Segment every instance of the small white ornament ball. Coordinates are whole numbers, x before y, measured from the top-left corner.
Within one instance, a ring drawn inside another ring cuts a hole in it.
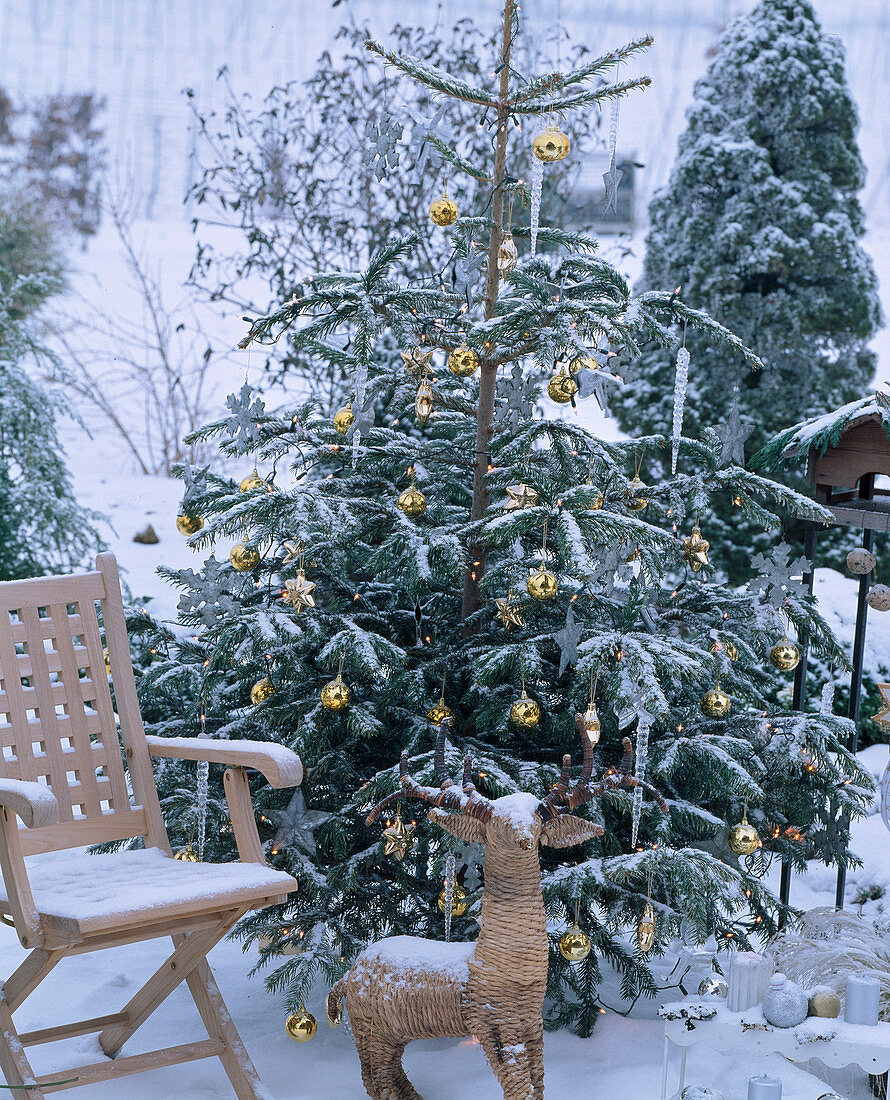
[[[712,1087],[694,1085],[685,1087],[681,1095],[681,1100],[724,1100],[724,1094]]]
[[[720,975],[712,974],[702,980],[698,988],[698,995],[702,997],[707,997],[717,999],[726,999],[728,996],[728,984]]]
[[[883,584],[875,584],[870,589],[866,597],[868,605],[875,610],[883,612],[890,610],[890,587]]]
[[[784,974],[774,974],[771,980],[761,1006],[764,1018],[775,1027],[784,1029],[796,1026],[807,1018],[809,998],[801,986],[787,979]]]
[[[872,552],[863,547],[858,547],[850,552],[846,558],[846,563],[848,568],[853,574],[862,575],[870,573],[874,568],[876,564],[876,558]]]

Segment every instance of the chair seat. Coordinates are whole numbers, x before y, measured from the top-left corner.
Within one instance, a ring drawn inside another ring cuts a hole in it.
[[[128,926],[183,915],[230,909],[247,903],[259,908],[264,900],[296,891],[298,883],[289,875],[258,864],[237,862],[222,864],[198,863],[176,860],[155,847],[137,850],[93,855],[79,851],[30,856],[25,861],[37,909],[45,926],[87,932]],[[0,885],[0,907],[8,911],[6,888]]]

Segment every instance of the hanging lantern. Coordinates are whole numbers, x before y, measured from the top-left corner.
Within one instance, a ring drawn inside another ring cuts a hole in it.
[[[655,913],[651,901],[647,901],[642,916],[637,926],[636,937],[639,950],[643,953],[648,953],[655,944],[656,934],[656,926]]]
[[[500,275],[505,279],[509,277],[515,269],[518,263],[518,250],[511,233],[507,231],[503,238],[498,250],[497,264]]]
[[[582,717],[582,723],[591,745],[595,745],[599,742],[601,735],[601,724],[598,713],[592,699]]]
[[[433,393],[429,381],[425,379],[420,383],[417,392],[415,402],[415,414],[418,422],[422,427],[427,423],[434,409]]]

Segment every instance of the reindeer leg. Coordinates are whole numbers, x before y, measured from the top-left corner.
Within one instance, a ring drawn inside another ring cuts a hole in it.
[[[529,1054],[526,1043],[526,1034],[518,1027],[508,1027],[501,1033],[494,1029],[488,1029],[478,1036],[479,1040],[503,1091],[504,1100],[536,1100],[531,1080]]]
[[[382,1054],[382,1069],[385,1062],[385,1069],[390,1085],[391,1092],[385,1094],[388,1100],[422,1100],[405,1073],[401,1060],[405,1047],[395,1043]]]
[[[526,1045],[528,1053],[530,1076],[534,1100],[543,1100],[544,1096],[543,1034],[543,1019],[539,1016],[529,1027],[526,1032]]]

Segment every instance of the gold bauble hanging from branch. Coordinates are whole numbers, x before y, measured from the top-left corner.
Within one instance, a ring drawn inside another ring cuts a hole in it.
[[[647,487],[637,473],[629,484],[626,494],[626,499],[625,504],[629,511],[634,512],[644,511],[648,504],[648,497],[642,495]]]
[[[704,716],[714,719],[723,719],[731,712],[731,697],[721,689],[718,683],[701,698],[701,709]]]
[[[410,487],[402,492],[398,497],[397,506],[402,511],[410,518],[417,518],[425,512],[427,504],[424,494],[412,483]]]
[[[538,724],[540,717],[540,708],[536,702],[527,695],[524,688],[521,695],[512,705],[510,711],[510,721],[519,728],[529,729],[534,727]]]
[[[193,535],[202,529],[204,525],[204,520],[201,516],[185,513],[181,513],[177,518],[176,522],[177,530],[182,534],[186,536]]]
[[[431,203],[429,211],[430,217],[434,224],[441,227],[451,226],[457,220],[459,212],[456,203],[443,191],[442,195]]]
[[[254,547],[248,546],[245,542],[234,544],[230,552],[230,562],[234,569],[240,572],[250,572],[259,565],[261,558],[260,552]]]
[[[351,692],[349,686],[342,680],[342,673],[338,673],[337,677],[323,686],[320,694],[322,703],[325,708],[334,712],[338,712],[348,707],[351,701]]]
[[[477,353],[464,342],[464,343],[450,352],[448,358],[448,366],[450,371],[455,377],[464,378],[473,375],[479,366],[479,357]]]
[[[468,906],[467,895],[465,890],[455,882],[452,888],[452,897],[451,912],[453,917],[461,917],[466,913]],[[437,906],[440,911],[447,916],[448,909],[446,889],[444,887],[437,900]]]
[[[351,403],[338,410],[333,419],[333,424],[336,430],[341,436],[345,436],[355,421],[355,416],[351,407]]]
[[[770,649],[769,660],[777,670],[785,672],[794,670],[800,662],[800,652],[797,646],[788,640],[786,635]]]
[[[267,481],[259,475],[256,466],[252,472],[241,481],[239,487],[240,492],[245,493],[257,488],[261,488],[269,489],[269,485]]]
[[[570,140],[557,126],[550,126],[533,137],[532,148],[534,156],[543,163],[552,163],[564,159],[570,151]]]
[[[561,368],[549,381],[547,391],[550,398],[556,403],[565,404],[570,403],[578,392],[579,388],[578,384],[571,375]]]
[[[257,706],[264,701],[276,693],[276,687],[270,676],[268,674],[252,686],[250,695],[252,704]]]
[[[561,955],[569,962],[575,964],[580,963],[588,957],[591,951],[591,942],[589,936],[576,925],[571,929],[563,932],[559,940],[559,947]]]
[[[750,855],[756,850],[760,843],[759,835],[755,827],[748,822],[746,808],[743,812],[743,817],[741,822],[731,827],[729,834],[729,844],[732,851],[736,854],[742,856]]]
[[[301,1007],[299,1011],[288,1016],[285,1022],[285,1030],[288,1036],[295,1041],[301,1043],[310,1041],[315,1035],[317,1031],[317,1022],[313,1015]]]
[[[534,599],[540,602],[546,601],[555,597],[558,591],[558,579],[556,575],[545,568],[541,567],[530,571],[526,584],[527,591]]]

